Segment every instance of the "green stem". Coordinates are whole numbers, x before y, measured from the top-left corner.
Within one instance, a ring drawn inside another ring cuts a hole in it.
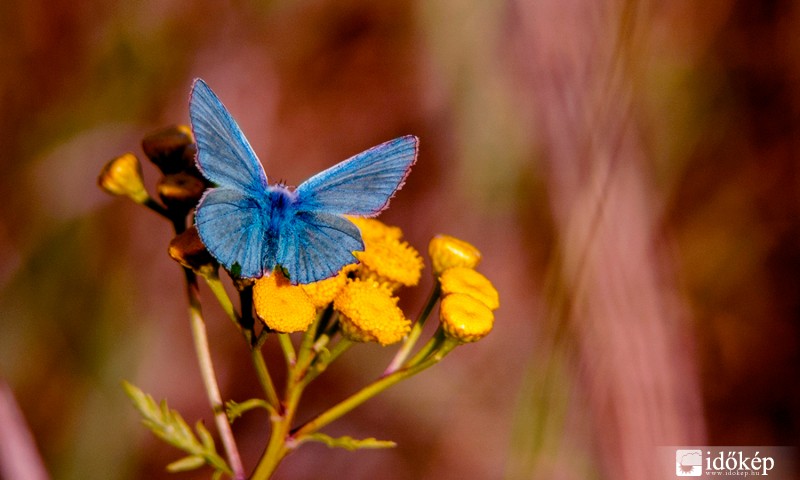
[[[270,375],[261,350],[260,347],[256,346],[251,349],[251,355],[253,363],[255,367],[258,379],[265,393],[266,399],[275,412],[279,412],[281,407],[279,399],[273,382]]]
[[[158,214],[168,219],[172,219],[169,211],[163,206],[148,195],[148,197],[141,202],[137,202],[153,211]]]
[[[295,430],[291,433],[295,443],[299,442],[304,436],[314,433],[342,416],[389,387],[397,383],[421,372],[437,363],[454,348],[459,344],[455,340],[446,339],[438,351],[418,364],[398,370],[377,380],[343,401],[324,412]]]
[[[236,480],[243,480],[245,476],[243,466],[239,454],[225,411],[211,358],[205,324],[203,319],[196,276],[190,269],[184,269],[186,276],[191,328],[197,357],[202,379],[214,414],[214,419],[230,465]]]
[[[248,339],[253,346],[258,343],[258,338],[255,338],[255,319],[253,315],[253,291],[252,284],[239,289],[239,294],[241,314],[239,320],[239,322],[243,330],[248,333]]]
[[[272,428],[268,444],[250,480],[267,480],[275,470],[280,462],[292,449],[287,442],[292,424],[305,386],[304,376],[314,356],[312,350],[318,319],[306,330],[298,352],[295,352],[288,334],[278,334],[286,359],[288,375],[286,387],[286,401],[281,414],[272,416]]]
[[[322,311],[312,323],[305,331],[303,335],[297,356],[297,363],[295,364],[294,375],[299,381],[305,374],[314,357],[313,347],[319,322],[322,316],[323,312]]]
[[[305,386],[307,385],[312,381],[320,374],[334,361],[343,353],[349,349],[355,342],[343,337],[330,351],[329,355],[326,357],[320,357],[318,356],[304,377],[303,381]],[[328,337],[320,337],[324,339]]]
[[[288,334],[284,333],[278,333],[277,336],[280,345],[283,352],[287,367],[287,369],[291,369],[296,363],[297,359],[295,351],[290,338]]]
[[[408,335],[402,346],[397,353],[384,372],[384,376],[388,375],[400,369],[403,364],[418,340],[426,321],[441,295],[441,286],[438,278],[436,278],[432,291],[417,320]]]
[[[278,465],[288,452],[285,444],[285,440],[288,434],[290,421],[286,415],[290,413],[286,410],[284,415],[280,416],[278,421],[273,421],[271,433],[269,441],[264,453],[258,463],[255,470],[249,480],[266,480],[270,478],[276,469]]]
[[[229,296],[225,290],[224,286],[218,275],[215,273],[204,276],[207,284],[222,308],[237,329],[244,334],[240,322],[240,315],[236,310]]]
[[[251,355],[258,379],[264,391],[266,399],[269,404],[275,411],[279,411],[280,407],[280,402],[275,388],[262,354],[260,347],[257,343],[251,341],[252,332],[247,330],[242,327],[241,317],[236,311],[218,275],[215,272],[204,277],[210,289],[229,318],[233,322],[235,326],[245,337],[251,350]]]
[[[444,343],[447,339],[444,335],[443,329],[439,328],[432,338],[406,363],[406,366],[413,366],[423,361],[433,352],[437,351]]]

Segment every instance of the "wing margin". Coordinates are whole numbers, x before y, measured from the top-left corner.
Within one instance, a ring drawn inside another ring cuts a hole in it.
[[[417,157],[419,140],[416,136],[406,135],[380,144],[356,155],[313,176],[297,187],[299,210],[330,213],[342,215],[375,216],[388,206],[390,199],[403,185]]]

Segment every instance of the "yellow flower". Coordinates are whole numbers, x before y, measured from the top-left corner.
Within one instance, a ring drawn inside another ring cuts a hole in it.
[[[386,238],[390,238],[400,240],[402,236],[402,231],[399,227],[393,226],[389,226],[378,220],[372,218],[368,218],[351,216],[347,216],[347,218],[358,227],[365,242],[373,240],[377,240]]]
[[[355,256],[360,260],[361,266],[359,277],[365,280],[373,280],[387,285],[393,290],[402,286],[415,286],[419,281],[423,265],[423,261],[418,252],[406,242],[393,238],[383,238],[381,239],[365,240],[366,248],[364,252],[354,252]]]
[[[460,293],[453,293],[445,296],[442,300],[440,306],[440,321],[445,334],[449,337],[465,343],[478,341],[491,331],[494,321],[494,316],[491,310],[480,301],[469,295]]]
[[[313,304],[318,308],[324,307],[331,303],[342,288],[346,284],[348,274],[357,268],[357,264],[351,264],[342,268],[338,274],[332,277],[319,281],[308,284],[301,285],[301,287],[309,297]]]
[[[385,346],[399,341],[410,331],[410,322],[397,305],[397,298],[393,297],[388,289],[381,286],[374,282],[355,280],[347,283],[334,301],[334,308],[340,312],[340,323],[343,335],[351,340],[363,342],[375,341]]]
[[[292,285],[280,271],[276,270],[272,274],[256,280],[253,290],[253,300],[256,313],[261,320],[271,329],[279,332],[288,333],[306,330],[316,317],[316,308],[303,289],[299,286]]]
[[[441,274],[440,278],[442,293],[446,295],[456,293],[467,294],[480,301],[491,310],[496,310],[499,306],[499,294],[490,281],[484,276],[471,268],[463,267],[453,267],[446,270]]]
[[[363,280],[372,280],[385,285],[394,290],[402,286],[412,286],[418,283],[423,262],[418,252],[406,242],[402,241],[402,230],[397,227],[387,225],[375,219],[350,216],[346,217],[359,228],[366,248],[363,252],[354,252],[360,263],[359,277]]]
[[[448,268],[457,267],[462,267],[475,268],[480,262],[481,258],[481,254],[479,250],[469,243],[454,237],[447,235],[437,235],[429,242],[429,252],[432,262],[434,273],[439,275]]]
[[[114,195],[124,196],[128,196],[136,202],[142,204],[148,200],[149,196],[143,184],[141,164],[136,156],[131,153],[126,153],[108,162],[102,170],[98,178],[98,185],[107,192]]]

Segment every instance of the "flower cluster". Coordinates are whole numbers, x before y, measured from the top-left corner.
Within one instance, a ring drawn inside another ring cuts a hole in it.
[[[365,251],[354,252],[360,263],[348,265],[333,277],[305,285],[292,285],[287,281],[275,281],[272,277],[283,276],[278,272],[255,281],[254,302],[256,315],[273,331],[288,333],[306,330],[315,317],[315,307],[318,313],[331,305],[337,313],[342,335],[351,340],[362,342],[376,342],[387,346],[400,341],[409,331],[411,322],[397,305],[399,299],[395,294],[401,286],[415,286],[419,281],[423,265],[422,259],[417,251],[402,239],[400,228],[388,226],[377,220],[353,217],[349,219],[358,226],[365,244]],[[282,298],[283,314],[276,314],[276,301],[263,294],[268,291],[276,298]]]
[[[196,147],[191,131],[188,126],[181,125],[164,128],[147,136],[142,140],[142,148],[147,158],[161,171],[162,175],[156,184],[156,192],[161,203],[156,202],[146,190],[143,183],[141,163],[133,153],[126,153],[108,162],[103,169],[98,179],[99,186],[108,193],[129,198],[175,220],[184,219],[196,205],[209,184],[196,167],[195,162]]]
[[[350,218],[361,230],[366,250],[355,253],[360,262],[346,267],[334,277],[306,285],[291,285],[279,271],[255,281],[254,298],[256,315],[273,331],[288,333],[305,331],[320,312],[331,305],[338,314],[342,335],[354,341],[379,343],[385,346],[401,341],[411,329],[411,322],[399,307],[396,293],[400,287],[418,285],[423,267],[422,258],[416,250],[402,239],[402,233],[400,229],[370,218]],[[469,243],[447,235],[439,235],[431,241],[429,251],[442,296],[440,311],[441,326],[447,336],[464,343],[477,341],[487,335],[493,327],[494,319],[493,311],[499,307],[499,294],[487,278],[475,270],[480,260],[480,252]]]
[[[293,285],[279,268],[255,280],[242,278],[229,271],[233,285],[240,295],[238,312],[218,275],[220,265],[208,251],[191,220],[198,202],[210,184],[195,167],[196,146],[190,128],[176,125],[146,136],[141,145],[146,156],[161,172],[154,197],[147,192],[142,176],[142,166],[135,155],[129,152],[108,162],[98,178],[98,185],[108,193],[129,198],[170,220],[176,232],[167,253],[185,269],[193,331],[201,371],[228,462],[217,454],[211,435],[198,423],[196,436],[177,413],[130,385],[125,388],[155,433],[190,455],[167,467],[176,472],[210,465],[219,475],[233,473],[234,478],[245,478],[229,423],[250,408],[263,407],[270,411],[271,432],[269,442],[251,478],[267,478],[287,453],[304,441],[321,441],[331,446],[351,449],[388,447],[394,443],[372,439],[332,438],[319,432],[321,428],[392,385],[435,364],[456,346],[480,340],[493,329],[495,311],[499,306],[499,294],[489,280],[476,270],[482,255],[471,243],[441,234],[433,238],[428,247],[434,282],[429,299],[415,319],[410,319],[398,305],[403,288],[418,287],[424,267],[422,255],[404,239],[402,230],[371,218],[347,217],[360,231],[365,249],[353,253],[356,260],[333,276],[314,283]],[[210,360],[198,293],[198,279],[202,277],[247,342],[265,398],[222,404]],[[292,426],[303,389],[351,345],[369,341],[385,346],[400,343],[400,348],[388,367],[376,381],[302,425]],[[275,334],[287,360],[285,396],[280,399],[261,352],[266,336]],[[425,322],[439,304],[439,328],[424,345],[414,351]],[[288,334],[303,331],[302,341],[296,348]]]
[[[484,276],[475,270],[481,259],[480,252],[469,243],[447,235],[438,235],[430,242],[429,251],[443,296],[440,307],[440,321],[446,335],[461,342],[474,342],[484,337],[491,331],[494,321],[493,311],[499,308],[499,294],[490,281]]]

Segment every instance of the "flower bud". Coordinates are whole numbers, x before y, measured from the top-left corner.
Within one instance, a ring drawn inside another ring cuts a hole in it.
[[[461,267],[474,268],[480,263],[481,257],[480,251],[472,245],[467,242],[448,235],[437,235],[429,242],[429,254],[431,258],[434,272],[438,276],[447,269],[454,267]]]
[[[499,306],[499,295],[497,291],[490,281],[484,276],[478,272],[470,268],[464,267],[453,267],[444,271],[440,277],[440,282],[443,295],[456,293],[467,294],[480,301],[491,310],[496,310]]]
[[[494,316],[490,309],[480,301],[466,294],[455,293],[446,295],[442,300],[440,306],[440,321],[445,335],[460,342],[465,343],[478,341],[489,333],[493,326]]]
[[[192,143],[187,145],[183,152],[182,162],[185,166],[183,171],[184,171],[200,179],[209,186],[210,184],[201,173],[196,164],[197,147],[196,143]]]
[[[187,214],[191,209],[195,207],[205,191],[206,185],[202,180],[191,174],[186,172],[177,172],[179,173],[169,174],[161,178],[156,187],[157,192],[164,205],[171,211],[178,213]]]
[[[143,183],[141,164],[136,156],[131,153],[126,153],[109,161],[103,168],[98,178],[98,185],[104,190],[112,195],[127,196],[136,202],[142,204],[149,200],[149,195],[146,190]]]
[[[142,148],[146,155],[165,175],[184,171],[194,166],[194,156],[187,160],[184,152],[194,141],[190,127],[183,125],[164,128],[148,135],[142,141]]]
[[[185,267],[201,273],[216,269],[217,263],[208,251],[202,242],[195,226],[191,226],[182,233],[173,238],[170,242],[168,252],[171,257]]]

